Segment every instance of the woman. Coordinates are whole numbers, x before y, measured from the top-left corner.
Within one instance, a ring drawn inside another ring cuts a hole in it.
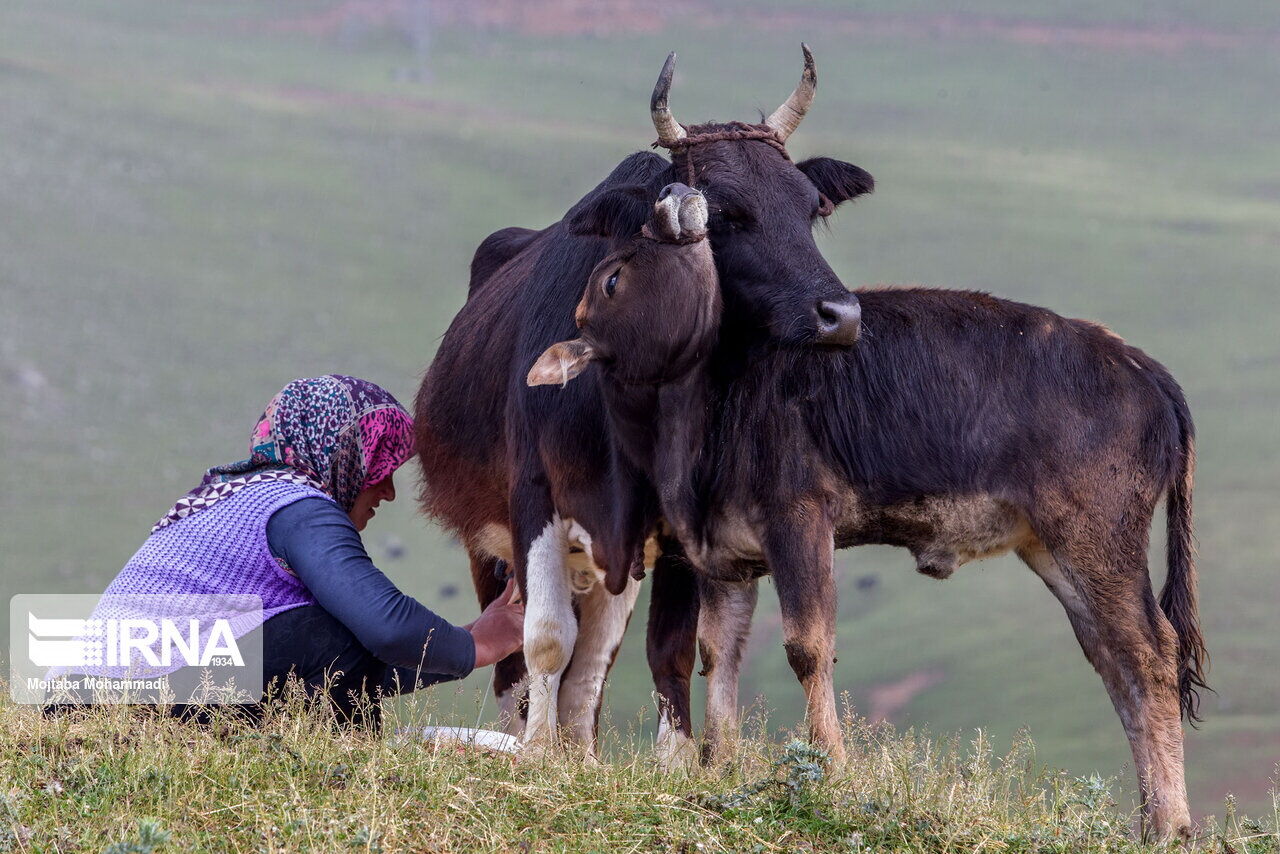
[[[463,677],[520,649],[524,606],[510,602],[514,585],[468,626],[454,626],[402,592],[372,563],[359,537],[381,502],[395,500],[394,471],[412,456],[412,421],[392,395],[372,383],[339,374],[292,381],[272,399],[252,433],[248,459],[209,469],[199,485],[180,500],[155,525],[149,538],[105,591],[109,594],[249,594],[262,597],[263,690],[277,689],[290,674],[297,675],[312,696],[326,694],[342,721],[378,725],[377,697]],[[237,635],[260,629],[255,625],[239,625]]]

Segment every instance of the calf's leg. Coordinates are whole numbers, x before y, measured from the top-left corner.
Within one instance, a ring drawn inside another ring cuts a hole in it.
[[[690,683],[696,651],[699,605],[698,588],[695,574],[676,541],[665,539],[660,543],[662,551],[655,564],[652,579],[646,645],[648,661],[654,683],[658,706],[658,730],[655,749],[661,767],[669,771],[690,766],[697,758],[693,747],[690,699]]]
[[[1184,779],[1183,737],[1178,692],[1176,634],[1154,599],[1146,564],[1145,529],[1140,537],[1121,543],[1102,537],[1071,541],[1050,553],[1040,542],[1019,550],[1019,555],[1042,579],[1064,606],[1085,655],[1103,680],[1129,740],[1136,767],[1142,801],[1142,833],[1145,838],[1190,838],[1191,826]]]
[[[837,599],[833,569],[834,542],[831,527],[822,514],[815,511],[781,524],[771,525],[764,537],[765,554],[779,595],[784,633],[784,646],[788,660],[805,691],[808,723],[812,742],[827,751],[835,762],[842,762],[847,758],[836,705],[833,680]]]
[[[746,642],[758,596],[758,582],[721,582],[699,576],[698,583],[700,606],[697,628],[697,637],[703,668],[702,673],[707,679],[707,697],[704,730],[704,758],[714,762],[728,759],[729,741],[738,734],[738,685],[742,653]]]

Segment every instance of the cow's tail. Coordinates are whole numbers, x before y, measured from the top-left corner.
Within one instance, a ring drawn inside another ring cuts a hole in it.
[[[1167,493],[1167,578],[1159,600],[1159,605],[1177,633],[1178,679],[1181,712],[1192,722],[1201,720],[1199,713],[1200,691],[1209,689],[1206,680],[1209,658],[1199,624],[1195,546],[1192,517],[1192,497],[1195,463],[1195,440],[1193,423],[1182,391],[1167,372],[1161,369],[1155,372],[1177,420],[1178,438],[1177,461]]]

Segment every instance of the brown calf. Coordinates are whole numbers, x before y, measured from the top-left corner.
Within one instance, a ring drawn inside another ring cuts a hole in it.
[[[736,719],[738,669],[761,575],[771,572],[780,598],[787,657],[806,692],[812,737],[839,758],[845,754],[832,692],[836,599],[832,565],[833,548],[875,543],[907,547],[923,573],[942,580],[966,562],[1014,550],[1060,600],[1087,657],[1101,676],[1130,739],[1143,798],[1144,831],[1163,837],[1189,835],[1180,714],[1194,715],[1208,660],[1198,627],[1190,513],[1194,455],[1193,424],[1180,390],[1165,368],[1100,326],[983,294],[924,289],[859,290],[864,336],[852,351],[823,352],[759,348],[727,361],[724,347],[668,385],[614,384],[606,399],[616,434],[658,490],[663,520],[675,532],[697,572],[701,606],[696,631],[708,683],[706,736],[713,752]],[[662,340],[661,352],[680,352],[671,335],[708,341],[715,317],[687,314],[686,304],[705,302],[710,277],[682,299],[645,307],[641,300],[611,303],[588,294],[578,309],[583,338],[555,345],[548,351],[608,354],[607,376],[626,376],[628,359],[642,355],[651,374],[650,341]],[[1158,603],[1152,591],[1146,558],[1151,515],[1163,496],[1168,514],[1168,580]],[[691,668],[692,631],[684,618],[685,636],[655,640]],[[675,613],[698,607],[687,594],[654,603]]]

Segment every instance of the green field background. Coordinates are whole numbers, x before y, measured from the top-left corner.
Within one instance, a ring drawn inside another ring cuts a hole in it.
[[[545,2],[546,11],[479,20],[443,2],[424,53],[405,34],[410,2],[0,2],[0,581],[2,594],[99,591],[140,543],[154,519],[210,465],[242,457],[249,429],[268,398],[289,378],[332,371],[370,377],[409,401],[445,327],[463,301],[472,249],[495,228],[549,224],[625,155],[651,142],[647,95],[667,50],[681,51],[672,107],[682,120],[752,119],[780,103],[798,78],[802,38],[815,48],[819,97],[791,149],[852,160],[876,176],[877,193],[841,210],[818,241],[847,286],[892,282],[979,289],[1101,321],[1166,364],[1185,386],[1200,432],[1197,510],[1204,630],[1214,661],[1206,724],[1187,738],[1193,813],[1216,811],[1227,792],[1256,812],[1280,761],[1280,600],[1277,416],[1280,386],[1280,14],[1272,3],[972,3],[703,2],[582,4]],[[1128,749],[1100,682],[1082,657],[1057,603],[1022,565],[1008,558],[971,565],[943,584],[918,576],[906,552],[869,548],[839,553],[841,611],[837,684],[863,713],[880,707],[894,723],[944,732],[984,728],[1000,746],[1028,728],[1042,763],[1132,781]],[[456,620],[474,615],[464,552],[414,508],[416,470],[400,475],[401,498],[365,534],[372,555],[403,588]],[[803,713],[768,588],[753,629],[743,695],[781,729]],[[608,689],[616,727],[649,726],[650,685],[637,617]],[[467,723],[494,710],[479,707],[487,673],[439,690],[440,717]],[[1151,550],[1153,577],[1163,580],[1160,530]]]

